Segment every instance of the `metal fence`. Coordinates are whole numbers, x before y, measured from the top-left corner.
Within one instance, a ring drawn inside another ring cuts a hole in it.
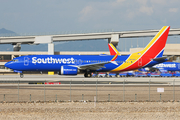
[[[122,81],[109,82],[101,81],[80,81],[77,83],[72,82],[74,81],[66,81],[66,83],[61,82],[61,84],[54,83],[56,84],[53,85],[43,84],[46,83],[48,82],[38,82],[31,84],[28,82],[13,82],[1,81],[0,86],[0,102],[21,102],[44,101],[96,101],[100,102],[104,101],[109,102],[120,102],[135,101],[133,102],[146,101],[154,102],[163,101],[180,101],[180,80],[175,79],[168,81],[164,82],[160,81],[153,81],[149,80],[145,82],[133,82],[124,80]]]

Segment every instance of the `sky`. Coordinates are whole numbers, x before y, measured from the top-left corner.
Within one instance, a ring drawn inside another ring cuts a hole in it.
[[[180,28],[180,0],[0,0],[0,28],[5,28],[13,31],[19,34],[42,34],[72,33],[83,33],[94,32],[117,31],[143,30],[156,29],[160,29],[166,25],[172,28]]]
[[[171,26],[171,28],[180,28],[180,23],[179,25],[180,17],[180,0],[0,0],[0,17],[1,15],[0,24],[0,28],[5,28],[16,32],[17,33],[40,33],[67,32],[106,31],[104,30],[122,31],[135,30],[158,29],[165,25]]]

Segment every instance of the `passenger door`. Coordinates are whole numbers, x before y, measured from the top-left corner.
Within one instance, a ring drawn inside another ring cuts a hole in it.
[[[29,64],[29,58],[28,57],[24,57],[24,66],[28,66]]]
[[[138,66],[141,67],[142,67],[142,59],[141,57],[138,61]]]

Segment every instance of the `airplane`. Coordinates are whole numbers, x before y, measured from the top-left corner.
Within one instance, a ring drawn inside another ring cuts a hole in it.
[[[176,62],[165,62],[163,63],[162,63],[152,66],[152,68],[156,68],[157,69],[161,72],[175,71],[180,71],[180,63]]]
[[[115,51],[113,55],[103,55],[105,54],[97,55],[31,55],[23,56],[15,58],[11,61],[7,62],[5,65],[5,67],[12,69],[16,72],[20,73],[20,77],[23,77],[23,71],[58,71],[60,75],[76,75],[79,73],[84,73],[84,77],[91,77],[91,73],[96,72],[117,72],[128,71],[138,69],[144,67],[153,66],[160,63],[167,61],[166,57],[162,57],[167,39],[170,27],[171,26],[164,26],[155,36],[145,48],[141,51],[137,52],[127,55],[120,55],[119,52]]]

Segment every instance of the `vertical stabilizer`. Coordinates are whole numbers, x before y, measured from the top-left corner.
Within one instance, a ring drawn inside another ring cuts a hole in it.
[[[164,26],[155,36],[145,48],[141,51],[133,53],[125,60],[128,62],[125,62],[121,65],[115,69],[113,70],[116,71],[126,71],[140,68],[145,66],[149,64],[153,59],[157,58],[162,57],[166,43],[170,28],[170,26]]]
[[[152,58],[161,57],[162,57],[166,43],[170,28],[170,26],[164,26],[156,35],[144,49],[144,50],[141,51],[141,53],[147,56],[151,56]]]

